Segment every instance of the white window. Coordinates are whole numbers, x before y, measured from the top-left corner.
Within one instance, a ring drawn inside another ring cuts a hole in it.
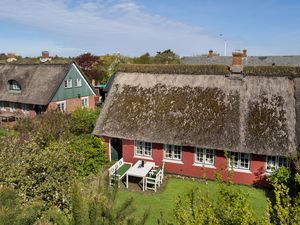
[[[140,141],[135,141],[135,156],[140,156],[151,157],[152,155],[152,143],[148,142]]]
[[[64,101],[60,102],[57,102],[57,107],[58,111],[62,112],[66,112],[66,102]]]
[[[278,168],[283,166],[288,168],[290,165],[290,163],[288,159],[284,157],[276,156],[266,156],[266,163],[265,168],[266,172],[273,172],[273,171],[278,169]]]
[[[229,166],[230,168],[239,169],[249,170],[250,168],[250,154],[237,152],[229,152]]]
[[[197,163],[205,165],[214,165],[214,163],[215,153],[213,149],[200,148],[196,147],[195,150],[195,163]]]
[[[67,88],[72,88],[72,80],[70,79],[66,80],[64,82],[64,87]]]
[[[28,113],[29,111],[29,105],[27,104],[22,104],[22,109],[23,113]]]
[[[10,111],[12,112],[15,112],[16,110],[16,103],[12,102],[9,103],[10,107]]]
[[[16,80],[9,80],[9,88],[10,90],[19,91],[21,90],[21,86],[19,84]]]
[[[82,79],[78,78],[74,80],[74,86],[77,87],[81,87],[82,85],[81,80]]]
[[[81,98],[82,108],[88,108],[89,104],[88,103],[88,97],[83,97],[85,98]]]
[[[165,153],[164,158],[173,160],[177,160],[177,161],[182,159],[182,146],[174,145],[170,145],[166,144],[164,147],[165,149]]]

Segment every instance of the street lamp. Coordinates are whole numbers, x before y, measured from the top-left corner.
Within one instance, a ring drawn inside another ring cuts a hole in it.
[[[223,41],[224,39],[224,56],[228,55],[227,54],[227,41],[224,37],[223,34],[219,34],[220,37]]]

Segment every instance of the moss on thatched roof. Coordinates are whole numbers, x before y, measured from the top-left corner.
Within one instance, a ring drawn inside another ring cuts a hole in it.
[[[142,140],[157,143],[198,146],[216,149],[273,155],[288,155],[296,152],[296,136],[295,131],[296,123],[294,89],[294,81],[285,76],[276,77],[270,76],[247,76],[240,80],[232,80],[225,76],[215,75],[205,75],[167,74],[144,73],[134,73],[131,69],[130,73],[121,72],[116,75],[104,107],[94,130],[94,134],[98,135],[135,140]]]
[[[118,72],[123,72],[130,73],[134,72],[141,73],[164,74],[180,74],[199,75],[203,74],[210,75],[210,74],[217,75],[224,75],[229,74],[228,66],[222,65],[189,65],[171,64],[167,65],[157,64],[121,64],[118,68]]]

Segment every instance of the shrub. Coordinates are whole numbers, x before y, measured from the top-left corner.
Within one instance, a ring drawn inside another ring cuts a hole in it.
[[[82,156],[82,160],[75,162],[76,164],[76,168],[81,176],[86,176],[93,173],[97,173],[102,165],[104,165],[107,161],[106,153],[106,149],[102,139],[93,135],[89,134],[89,135],[76,136],[71,145],[72,149],[78,153]]]
[[[72,112],[71,117],[71,121],[72,125],[71,128],[71,132],[76,135],[87,134],[93,133],[92,132],[93,130],[97,119],[99,114],[99,109],[92,110],[84,108],[79,108]]]

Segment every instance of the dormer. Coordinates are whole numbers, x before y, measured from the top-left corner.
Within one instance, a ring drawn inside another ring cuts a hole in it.
[[[21,91],[21,87],[19,83],[15,80],[9,80],[8,83],[8,87],[9,91],[21,92],[19,91]]]

